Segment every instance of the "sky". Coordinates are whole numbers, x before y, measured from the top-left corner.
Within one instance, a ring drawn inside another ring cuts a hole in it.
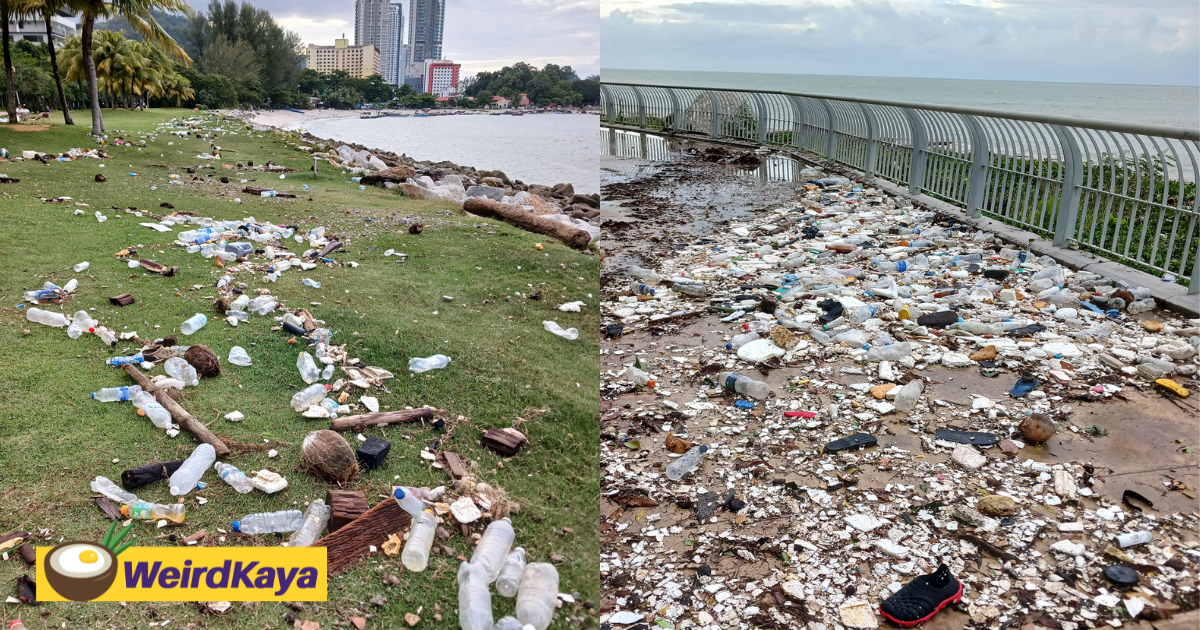
[[[1176,85],[1200,85],[1200,3],[1195,0],[873,0],[600,0],[600,29],[604,68],[741,72]]]
[[[463,65],[463,73],[473,74],[482,71],[493,71],[523,60],[539,67],[549,63],[571,66],[581,78],[598,73],[600,50],[598,27],[599,0],[447,0],[443,42],[443,56]],[[269,10],[281,27],[298,33],[305,43],[329,45],[344,33],[353,43],[355,6],[354,0],[248,0],[252,5]],[[209,0],[187,0],[195,9],[204,10]],[[409,1],[402,1],[406,32],[409,13]]]

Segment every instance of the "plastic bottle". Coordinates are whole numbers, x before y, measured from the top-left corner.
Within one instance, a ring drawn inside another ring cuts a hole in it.
[[[537,630],[544,630],[551,624],[556,606],[559,590],[559,577],[554,565],[546,563],[531,563],[526,568],[517,595],[515,610],[518,620],[527,625],[531,625]]]
[[[641,387],[654,388],[656,383],[650,374],[636,367],[630,367],[628,371],[629,376],[636,386]]]
[[[26,314],[28,320],[37,323],[54,327],[62,327],[67,326],[71,323],[65,316],[60,313],[34,308],[29,308]]]
[[[421,358],[417,357],[411,358],[408,364],[409,370],[415,373],[421,373],[432,370],[444,368],[451,362],[450,358],[440,354],[425,358]]]
[[[895,361],[911,355],[912,347],[909,342],[902,342],[885,345],[872,345],[868,351],[867,360],[871,362],[884,361]]]
[[[232,364],[244,367],[250,366],[252,364],[252,360],[244,348],[240,346],[235,346],[231,348],[228,360]]]
[[[304,278],[301,282],[305,285],[314,288],[321,288],[321,283],[308,278]]]
[[[877,308],[867,305],[863,305],[847,312],[846,316],[851,323],[861,323],[873,318],[877,315]]]
[[[895,406],[898,411],[907,413],[912,411],[915,407],[923,390],[924,381],[920,379],[914,379],[902,387],[895,397]]]
[[[238,493],[243,494],[250,493],[253,489],[253,482],[246,476],[244,472],[232,465],[224,462],[216,462],[214,467],[221,479],[234,488]]]
[[[769,387],[766,383],[760,382],[734,372],[723,372],[718,375],[717,381],[718,385],[724,388],[727,392],[744,394],[756,399],[765,399],[769,393]]]
[[[85,332],[95,332],[95,328],[97,323],[86,310],[78,310],[71,318],[82,327]]]
[[[726,345],[726,350],[736,350],[745,345],[760,338],[759,334],[755,332],[749,332],[735,337],[728,343]]]
[[[677,282],[671,287],[675,292],[696,297],[702,297],[707,295],[707,288],[704,284],[694,283]]]
[[[76,321],[72,321],[72,323],[68,326],[67,331],[69,338],[73,339],[77,339],[82,336],[84,330],[80,323]]]
[[[509,553],[516,534],[508,517],[492,522],[485,530],[471,557],[471,563],[480,565],[485,569],[488,583],[495,581],[499,575],[501,568]]]
[[[861,330],[853,329],[833,336],[833,340],[838,343],[843,343],[852,348],[861,348],[867,345],[866,338]]]
[[[1145,299],[1140,299],[1130,304],[1126,307],[1126,311],[1131,314],[1137,314],[1150,311],[1157,307],[1156,301],[1152,298],[1143,298]]]
[[[303,515],[299,510],[285,510],[269,513],[254,513],[232,522],[233,532],[254,535],[272,533],[282,533],[296,531],[302,523]]]
[[[146,501],[137,501],[131,504],[122,505],[120,509],[122,515],[135,520],[143,520],[166,519],[175,523],[182,523],[185,518],[185,508],[184,504],[161,505]]]
[[[268,295],[263,295],[253,299],[248,306],[249,310],[260,315],[266,315],[276,309],[276,297]]]
[[[399,506],[412,516],[416,517],[423,513],[426,508],[425,504],[418,498],[411,488],[400,486],[393,486],[393,496]]]
[[[198,385],[199,378],[196,369],[183,358],[178,356],[167,359],[164,364],[164,370],[170,377],[182,381],[185,385],[192,386]]]
[[[321,374],[321,379],[326,380],[330,379],[333,375],[335,370],[335,365],[331,364],[325,367]]]
[[[249,320],[249,316],[248,312],[237,310],[232,309],[226,312],[227,317],[232,317],[240,322],[244,322]]]
[[[497,621],[491,630],[524,630],[526,626],[514,617],[510,616],[506,616]]]
[[[301,525],[289,539],[287,543],[288,547],[309,547],[320,538],[331,516],[331,510],[322,499],[315,499],[310,504],[303,516]]]
[[[1177,370],[1177,365],[1173,362],[1149,356],[1143,356],[1138,359],[1139,364],[1149,365],[1153,366],[1165,374],[1172,374]]]
[[[678,481],[699,468],[704,455],[708,451],[708,446],[694,446],[680,457],[669,464],[666,469],[666,474],[669,479],[673,481]]]
[[[826,333],[814,327],[809,330],[808,333],[813,339],[822,344],[828,345],[833,343],[833,338]]]
[[[106,360],[106,364],[110,366],[119,366],[129,364],[139,364],[143,362],[144,358],[140,352],[138,354],[124,357],[113,357]]]
[[[634,281],[631,285],[631,291],[633,295],[655,295],[656,293],[655,289],[639,281]]]
[[[87,270],[90,266],[89,262],[84,261],[73,266],[75,272],[79,273]]]
[[[490,582],[488,578],[486,568],[471,562],[464,562],[460,566],[457,576],[459,586],[458,595],[458,613],[461,630],[492,630],[493,620],[490,591],[488,586]]]
[[[92,393],[92,399],[102,402],[109,402],[130,401],[137,393],[142,392],[141,386],[128,386],[105,388]]]
[[[216,454],[214,448],[206,443],[200,443],[170,478],[170,491],[173,496],[183,496],[194,490],[203,473],[215,462]]]
[[[98,476],[90,482],[90,487],[93,492],[97,492],[120,504],[130,504],[138,501],[138,497],[124,489],[106,477]]]
[[[319,404],[325,397],[327,392],[331,389],[331,385],[325,384],[317,383],[295,394],[292,398],[290,404],[297,413],[302,412],[315,405]]]
[[[303,380],[308,384],[312,384],[319,380],[320,376],[320,371],[317,367],[313,358],[308,352],[301,352],[298,356],[296,363],[297,368]]]
[[[654,270],[631,265],[626,272],[631,276],[639,279],[647,285],[656,285],[660,283],[662,279]]]
[[[401,553],[401,560],[406,569],[415,572],[421,572],[426,568],[436,529],[436,518],[431,510],[424,510],[412,520],[408,539]]]
[[[173,417],[167,409],[157,402],[153,395],[144,391],[140,391],[131,398],[134,405],[137,408],[157,427],[165,430],[172,428],[173,421]]]
[[[509,554],[502,567],[496,582],[497,593],[504,597],[513,598],[517,593],[526,565],[526,551],[521,547],[517,547]]]
[[[114,348],[117,345],[118,341],[114,333],[105,327],[101,326],[96,329],[96,333],[100,338],[104,344]]]
[[[197,313],[182,323],[180,327],[182,334],[189,336],[205,326],[207,322],[207,316]]]
[[[1135,532],[1130,532],[1118,535],[1116,538],[1118,545],[1122,549],[1151,542],[1153,534],[1149,531],[1137,531]]]
[[[954,258],[954,262],[955,266],[961,266],[962,263],[970,264],[971,263],[977,263],[982,261],[982,254],[976,253],[971,254],[960,254]]]

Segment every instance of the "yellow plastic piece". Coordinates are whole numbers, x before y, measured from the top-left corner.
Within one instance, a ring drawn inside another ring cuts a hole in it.
[[[1155,381],[1155,384],[1163,388],[1168,390],[1182,398],[1186,398],[1189,394],[1188,390],[1183,387],[1171,379],[1162,378]]]

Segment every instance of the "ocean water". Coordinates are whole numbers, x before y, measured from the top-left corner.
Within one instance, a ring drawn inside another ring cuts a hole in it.
[[[331,138],[406,155],[417,160],[446,161],[483,170],[501,170],[511,178],[530,184],[551,185],[562,182],[571,183],[577,192],[587,194],[599,192],[599,169],[596,147],[600,137],[599,116],[575,114],[528,114],[523,116],[466,115],[423,117],[385,117],[373,119],[341,118],[308,121],[290,128],[300,128],[321,138]]]
[[[602,81],[684,86],[790,91],[824,95],[882,99],[917,103],[988,108],[1003,111],[1062,115],[1102,120],[1175,126],[1193,129],[1200,128],[1200,88],[1192,86],[1166,86],[1064,83],[821,75],[601,69]]]

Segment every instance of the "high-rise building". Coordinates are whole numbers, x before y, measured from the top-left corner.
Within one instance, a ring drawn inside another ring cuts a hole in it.
[[[355,46],[374,46],[384,61],[388,58],[389,22],[389,5],[388,0],[355,0]]]
[[[423,91],[440,97],[453,95],[458,93],[458,84],[460,65],[448,60],[425,60],[425,83]]]
[[[400,85],[403,81],[404,68],[407,62],[406,48],[403,44],[403,13],[402,4],[392,2],[389,6],[389,25],[387,45],[384,62],[384,78],[386,83]]]
[[[442,45],[445,10],[445,0],[410,0],[408,43],[408,63],[422,64],[427,60],[439,60],[442,55]]]
[[[371,45],[350,47],[347,39],[335,39],[335,46],[319,46],[312,44],[307,45],[307,67],[313,69],[322,74],[329,74],[337,70],[344,70],[351,76],[357,78],[366,78],[374,74],[380,73],[380,55],[375,46]]]

